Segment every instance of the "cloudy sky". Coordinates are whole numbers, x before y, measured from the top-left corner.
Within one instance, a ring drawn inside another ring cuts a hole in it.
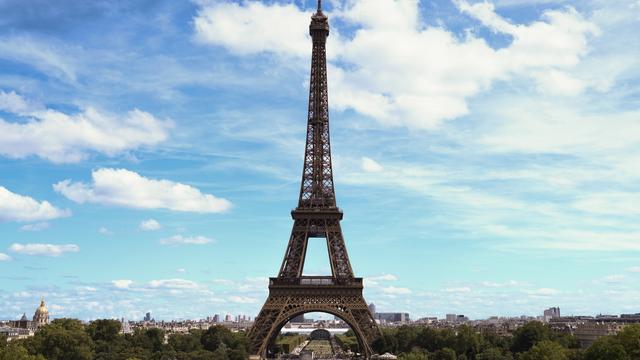
[[[640,0],[492,0],[329,0],[325,7],[332,27],[328,48],[332,140],[338,202],[345,213],[343,229],[354,270],[366,280],[365,297],[381,311],[409,311],[413,318],[461,312],[475,319],[495,315],[540,314],[545,307],[559,306],[564,314],[640,312],[640,46]],[[302,164],[310,54],[309,17],[315,5],[312,0],[224,1],[8,1],[0,2],[0,319],[31,314],[44,295],[54,317],[139,319],[148,310],[158,319],[199,318],[219,313],[256,315],[267,294],[266,279],[277,274],[292,224],[289,211],[296,205]],[[305,274],[328,274],[328,262],[322,241],[312,241]]]

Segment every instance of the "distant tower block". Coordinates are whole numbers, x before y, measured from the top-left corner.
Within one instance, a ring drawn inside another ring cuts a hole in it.
[[[312,40],[312,57],[306,143],[301,185],[298,206],[291,212],[294,222],[290,238],[278,276],[270,279],[268,297],[248,334],[252,353],[264,358],[268,356],[268,348],[284,325],[301,314],[312,312],[325,312],[338,317],[351,327],[357,338],[364,357],[368,359],[372,356],[371,343],[380,336],[380,332],[363,296],[363,280],[355,277],[351,266],[340,225],[343,215],[342,211],[337,207],[334,189],[329,132],[329,117],[326,54],[325,46],[329,31],[328,17],[322,12],[320,0],[317,10],[311,17],[310,32]],[[326,241],[330,260],[331,276],[302,276],[308,242],[310,238],[321,238]]]

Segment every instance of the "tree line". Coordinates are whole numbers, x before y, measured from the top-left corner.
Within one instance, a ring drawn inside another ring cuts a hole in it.
[[[206,330],[193,330],[185,334],[172,333],[167,338],[164,330],[156,328],[136,329],[132,334],[121,334],[121,322],[114,320],[97,320],[85,325],[74,319],[56,319],[36,332],[34,336],[30,338],[8,342],[0,340],[0,360],[243,360],[248,358],[248,340],[243,332],[234,333],[222,326],[213,326]]]
[[[388,352],[400,355],[399,358],[405,360],[640,360],[640,325],[629,325],[616,335],[599,338],[588,349],[581,349],[575,336],[553,330],[541,322],[531,321],[520,327],[509,336],[501,336],[489,331],[478,331],[471,327],[463,325],[453,329],[439,329],[421,326],[403,326],[396,328],[384,328],[380,339],[373,344],[374,351],[381,353]]]
[[[249,353],[248,340],[244,332],[232,332],[223,326],[213,326],[206,330],[193,330],[184,334],[167,334],[158,328],[138,329],[129,334],[122,334],[120,321],[113,320],[96,320],[86,325],[75,319],[56,319],[50,324],[41,328],[33,337],[9,342],[0,337],[0,360],[236,360],[247,359]],[[629,325],[616,335],[601,337],[587,349],[580,349],[577,339],[571,335],[554,331],[542,323],[533,321],[521,326],[509,336],[500,336],[492,332],[480,331],[468,326],[460,326],[454,329],[439,329],[422,326],[403,326],[396,328],[383,328],[381,337],[373,345],[374,351],[381,354],[387,352],[397,354],[401,360],[640,360],[640,325]],[[341,336],[340,343],[352,348],[357,342],[352,331]]]

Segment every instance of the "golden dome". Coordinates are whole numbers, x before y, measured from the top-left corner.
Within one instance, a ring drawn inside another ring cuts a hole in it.
[[[48,314],[48,310],[45,304],[44,298],[42,298],[41,301],[40,306],[37,308],[36,313],[37,314]]]

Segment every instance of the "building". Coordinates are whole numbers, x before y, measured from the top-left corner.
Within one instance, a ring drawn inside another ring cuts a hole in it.
[[[50,323],[49,313],[47,307],[46,308],[44,297],[41,300],[40,305],[36,310],[33,317],[33,326],[38,327],[46,325]]]
[[[445,320],[447,321],[445,322],[450,322],[452,323],[456,321],[457,317],[457,315],[455,314],[446,314]]]
[[[18,329],[31,329],[35,326],[33,326],[33,322],[29,320],[28,319],[24,313],[23,314],[20,320],[12,321],[10,322],[11,326],[12,327]]]
[[[395,323],[405,323],[410,321],[410,318],[408,313],[376,313],[376,315],[375,319],[380,320],[380,322]]]
[[[293,318],[291,320],[292,323],[304,323],[305,321],[305,319],[304,314],[299,314],[301,315],[296,316]]]
[[[615,323],[594,322],[592,323],[587,323],[579,325],[575,331],[575,335],[580,343],[581,348],[586,349],[596,340],[601,337],[610,335],[614,335],[618,333],[624,325]]]
[[[215,323],[219,323],[220,321],[220,316],[219,314],[215,314],[213,317],[213,322]]]
[[[231,314],[227,314],[225,317],[225,322],[233,322],[233,318]]]
[[[561,317],[560,312],[560,308],[558,307],[552,307],[543,311],[543,319],[546,323],[547,322],[551,319],[553,319]]]
[[[151,322],[152,318],[151,317],[151,313],[149,312],[147,312],[144,317],[143,321],[147,322]]]
[[[376,307],[374,303],[370,303],[368,307],[370,312],[372,315],[375,320],[376,318]]]

